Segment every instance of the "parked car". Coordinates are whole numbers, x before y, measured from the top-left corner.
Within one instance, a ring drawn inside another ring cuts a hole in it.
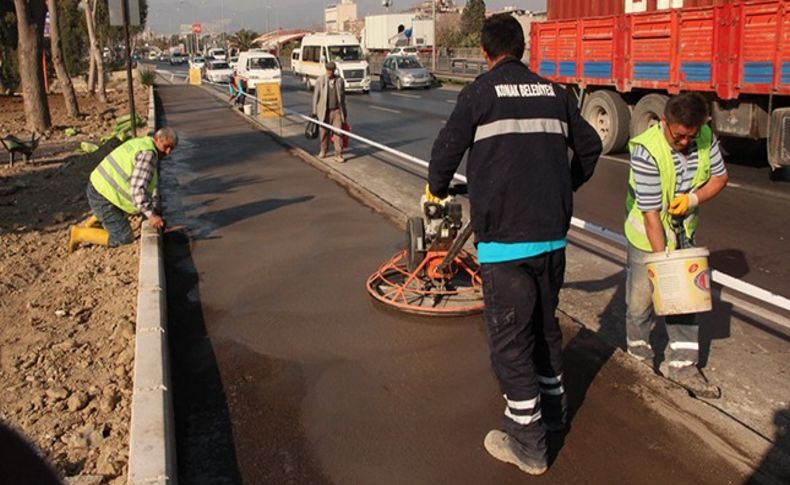
[[[255,86],[259,83],[281,83],[281,67],[276,57],[268,52],[256,51],[248,51],[240,53],[236,71],[238,75],[247,86],[247,90],[251,92],[255,90]]]
[[[402,47],[396,47],[391,50],[389,55],[413,56],[418,56],[418,51],[417,47],[411,46],[404,46]]]
[[[237,68],[238,60],[239,59],[238,55],[233,55],[232,57],[231,55],[228,61],[229,66],[233,69],[235,69]]]
[[[169,60],[169,55],[165,52],[160,52],[158,56],[158,61],[164,62]]]
[[[301,61],[301,48],[296,48],[292,51],[291,58],[291,71],[294,73],[298,73],[300,68],[299,69],[299,64]]]
[[[171,53],[169,61],[170,65],[182,65],[186,63],[188,58],[186,55],[179,52],[174,52],[172,53]]]
[[[208,81],[216,83],[225,83],[229,82],[234,72],[227,62],[220,60],[215,61],[209,61],[206,66],[205,73],[205,77]]]
[[[156,60],[158,56],[157,55],[156,51],[149,51],[148,56],[147,56],[149,60]]]
[[[433,82],[432,74],[423,66],[417,58],[411,56],[395,55],[389,55],[384,61],[381,69],[380,78],[381,89],[386,89],[387,86],[393,86],[398,89],[417,87],[430,88]]]
[[[190,59],[189,65],[190,69],[195,68],[200,69],[202,70],[205,66],[206,62],[204,57],[200,56],[195,56]]]

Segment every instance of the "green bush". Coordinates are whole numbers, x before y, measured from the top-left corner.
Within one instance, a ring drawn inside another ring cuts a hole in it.
[[[153,86],[155,83],[156,75],[155,70],[151,69],[141,69],[140,74],[140,83],[145,86]]]

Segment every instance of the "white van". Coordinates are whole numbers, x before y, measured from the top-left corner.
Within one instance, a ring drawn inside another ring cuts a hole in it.
[[[245,81],[248,91],[253,92],[257,83],[272,83],[281,84],[281,68],[279,62],[275,56],[267,52],[261,51],[247,51],[239,54],[239,57],[236,69],[238,76]]]
[[[295,72],[299,75],[308,87],[313,87],[317,78],[326,73],[325,64],[330,61],[335,62],[338,74],[345,80],[346,91],[357,91],[368,93],[370,89],[370,79],[369,66],[359,42],[353,34],[347,33],[317,33],[305,36],[302,40],[300,51],[300,61]]]
[[[207,56],[209,59],[220,60],[226,60],[227,58],[225,50],[221,48],[213,48],[208,50]]]
[[[296,48],[292,51],[291,58],[291,71],[296,74],[298,72],[301,59],[301,49]]]

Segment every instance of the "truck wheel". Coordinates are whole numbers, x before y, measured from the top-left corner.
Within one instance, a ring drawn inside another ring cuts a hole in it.
[[[668,100],[668,96],[656,93],[652,93],[641,98],[636,105],[631,116],[630,131],[631,137],[635,137],[659,122],[663,114],[665,105]]]
[[[592,93],[587,99],[582,109],[582,115],[598,133],[601,138],[603,147],[603,154],[620,151],[625,145],[628,139],[629,133],[630,115],[628,107],[619,94],[613,91],[601,90]]]
[[[407,247],[407,270],[411,273],[415,271],[419,266],[426,254],[425,247],[425,238],[424,223],[422,217],[410,217],[407,221],[406,239]]]

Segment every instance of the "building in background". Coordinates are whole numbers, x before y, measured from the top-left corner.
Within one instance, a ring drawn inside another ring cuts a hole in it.
[[[351,0],[341,0],[339,4],[330,5],[325,8],[325,30],[328,32],[341,32],[346,31],[347,24],[357,21],[357,5]]]

